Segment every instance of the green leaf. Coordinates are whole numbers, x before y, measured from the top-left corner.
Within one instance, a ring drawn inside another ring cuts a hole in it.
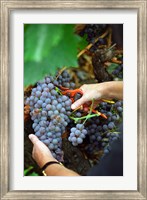
[[[60,41],[56,47],[55,45],[49,53],[48,60],[51,64],[50,65],[57,69],[57,67],[62,68],[64,66],[71,66],[73,67],[77,66],[77,52],[78,43],[80,40],[79,36],[75,35],[74,36],[73,30],[73,26],[71,25],[66,25],[65,24],[63,37]]]
[[[84,49],[88,46],[88,43],[86,39],[86,36],[83,37],[82,36],[78,44],[78,50],[80,51]]]
[[[71,67],[75,67],[78,65],[77,62],[78,44],[81,40],[82,39],[78,36],[74,34],[74,25],[67,24],[65,25],[61,24],[45,25],[33,25],[35,24],[28,26],[25,32],[25,50],[24,77],[24,85],[27,86],[31,84],[34,84],[41,79],[43,79],[46,74],[56,75],[55,74],[57,70],[57,69],[61,68],[65,66],[68,67],[73,66]]]
[[[25,32],[24,42],[25,52],[25,61],[34,61],[39,62],[44,58],[48,56],[48,52],[52,49],[53,46],[57,45],[59,41],[62,37],[63,29],[63,25],[61,24],[48,24],[50,25],[44,24],[32,24],[28,26]]]
[[[30,176],[39,176],[37,173],[33,172],[30,174],[28,175]]]
[[[30,173],[30,172],[33,168],[33,166],[29,166],[28,168],[24,170],[24,176],[40,176],[35,172]]]
[[[109,64],[111,65],[107,67],[108,74],[109,72],[111,74],[119,65],[120,64],[113,63],[111,64]]]
[[[28,167],[28,168],[24,170],[24,176],[26,176],[31,169],[32,171],[33,167],[32,166]]]
[[[44,60],[44,61],[37,63],[39,62],[26,62],[24,66],[25,66],[24,75],[24,85],[25,87],[29,85],[33,85],[40,80],[44,78],[45,75],[50,74],[48,73],[54,69],[52,69],[50,68],[47,60]]]

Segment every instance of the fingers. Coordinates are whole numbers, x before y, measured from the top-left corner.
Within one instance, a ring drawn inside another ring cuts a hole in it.
[[[73,110],[79,107],[85,103],[86,101],[84,96],[82,97],[78,100],[74,102],[71,106],[71,107]]]
[[[29,138],[33,144],[35,144],[40,140],[37,138],[38,137],[33,134],[31,134],[30,133]]]

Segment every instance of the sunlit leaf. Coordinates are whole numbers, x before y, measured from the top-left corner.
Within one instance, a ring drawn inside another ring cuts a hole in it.
[[[33,24],[28,26],[25,32],[24,42],[25,52],[25,62],[30,61],[40,62],[43,58],[47,57],[49,52],[52,48],[53,47],[58,44],[58,43],[62,37],[63,29],[63,25],[61,24],[48,24],[50,25],[44,24]]]
[[[32,168],[34,167],[30,166],[28,168],[24,170],[24,176],[26,176],[30,170],[34,169]]]
[[[37,173],[33,172],[30,174],[28,175],[30,176],[39,176]]]
[[[35,24],[28,26],[26,31],[25,38],[25,60],[24,67],[25,65],[24,72],[24,85],[27,86],[31,84],[34,84],[41,79],[47,74],[56,75],[54,74],[58,71],[56,70],[65,66],[70,67],[70,66],[75,67],[78,65],[77,62],[78,44],[83,39],[74,34],[74,25],[62,25],[64,24],[58,25],[33,25]],[[40,38],[43,37],[42,39]]]

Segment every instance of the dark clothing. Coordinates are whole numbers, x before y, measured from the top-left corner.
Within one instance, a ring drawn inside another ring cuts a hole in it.
[[[101,160],[99,164],[98,164],[92,168],[91,168],[87,174],[87,176],[123,176],[123,139],[122,128],[122,124],[120,128],[121,133],[120,135],[120,139],[117,140],[113,142],[111,146],[112,148],[112,149],[109,154],[105,155]]]

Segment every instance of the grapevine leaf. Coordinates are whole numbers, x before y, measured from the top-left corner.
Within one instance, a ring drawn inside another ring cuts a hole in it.
[[[28,174],[29,171],[33,169],[32,165],[31,167],[30,165],[29,168],[25,169],[24,172],[24,176]]]
[[[55,75],[56,71],[64,66],[66,66],[71,67],[69,66],[76,67],[77,65],[77,59],[78,43],[81,39],[80,37],[74,34],[73,29],[74,25],[42,25],[38,24],[40,25],[33,25],[27,26],[27,28],[25,32],[25,54],[24,73],[25,77],[24,78],[24,82],[25,86],[27,86],[31,84],[35,84],[38,80],[43,79],[43,77],[47,74]]]
[[[64,66],[69,66],[76,67],[77,65],[77,49],[78,43],[80,39],[80,37],[75,35],[73,35],[73,29],[72,25],[69,25],[64,27],[64,36],[62,40],[61,39],[57,46],[54,46],[48,56],[48,61],[52,63],[53,63],[55,70],[56,70],[58,66],[58,68],[62,68]]]
[[[88,44],[87,40],[86,42],[86,37],[85,36],[83,37],[82,38],[79,42],[78,45],[78,50],[80,51],[86,48]]]
[[[113,63],[108,67],[107,68],[108,73],[112,74],[111,73],[119,66],[119,64]]]
[[[33,172],[28,176],[39,176],[37,173]]]
[[[43,79],[44,76],[50,73],[48,72],[53,70],[52,69],[52,67],[51,69],[47,61],[45,59],[44,61],[39,63],[37,62],[26,62],[24,66],[25,66],[24,75],[24,85],[25,87],[31,84],[32,85],[33,85],[38,81],[42,79]]]
[[[25,32],[24,42],[25,52],[25,61],[34,61],[39,62],[43,60],[43,58],[47,57],[49,52],[52,48],[53,47],[58,44],[58,43],[62,37],[63,29],[63,25],[57,24],[48,24],[50,25],[44,24],[32,24],[28,26]]]

